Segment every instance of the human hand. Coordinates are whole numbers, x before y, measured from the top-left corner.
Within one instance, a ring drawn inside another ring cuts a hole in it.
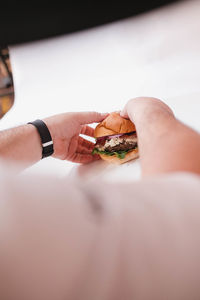
[[[172,152],[168,150],[172,148],[173,143],[171,144],[172,131],[173,133],[177,127],[178,123],[175,118],[172,111],[165,103],[160,100],[155,98],[145,97],[140,97],[128,101],[124,108],[120,113],[122,117],[128,118],[135,124],[137,133],[138,141],[138,145],[141,165],[142,175],[156,174],[159,172],[167,169],[166,166],[169,167],[169,162],[171,158],[167,159],[168,155]]]
[[[88,163],[95,160],[99,159],[99,155],[92,155],[92,151],[94,147],[94,143],[83,138],[79,135],[82,134],[90,137],[94,137],[94,129],[86,124],[101,122],[108,114],[103,114],[95,112],[78,112],[76,113],[65,113],[46,118],[44,120],[51,134],[53,140],[54,146],[54,152],[53,157],[58,158],[62,160],[67,160],[78,163]]]
[[[142,176],[149,176],[173,172],[189,172],[197,174],[200,174],[200,158],[199,154],[200,150],[200,137],[198,133],[176,119],[172,111],[165,103],[158,99],[154,98],[141,97],[133,99],[128,102],[120,113],[122,117],[128,118],[135,123],[138,139],[138,145],[140,156]]]
[[[120,115],[125,118],[129,118],[136,126],[137,128],[142,123],[143,127],[147,120],[148,123],[155,118],[159,118],[157,117],[161,114],[164,114],[169,117],[170,116],[174,117],[172,110],[165,103],[160,100],[156,98],[148,97],[140,97],[129,100],[121,112]]]

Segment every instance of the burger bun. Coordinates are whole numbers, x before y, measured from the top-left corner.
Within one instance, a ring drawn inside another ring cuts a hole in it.
[[[99,123],[95,129],[94,134],[94,135],[96,138],[104,136],[119,134],[124,133],[128,133],[136,130],[135,127],[135,126],[131,121],[121,117],[119,113],[115,112],[111,112],[108,117],[104,119],[101,123]]]

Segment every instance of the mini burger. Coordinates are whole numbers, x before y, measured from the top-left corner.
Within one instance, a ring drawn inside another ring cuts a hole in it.
[[[137,138],[135,126],[131,121],[123,118],[117,112],[113,112],[105,119],[100,123],[99,123],[95,129],[94,135],[96,140],[96,143],[92,154],[99,154],[102,159],[112,163],[121,164],[129,161],[138,157],[138,151]]]

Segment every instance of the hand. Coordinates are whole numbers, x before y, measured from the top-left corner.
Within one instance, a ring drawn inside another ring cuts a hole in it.
[[[165,103],[158,99],[142,97],[128,101],[121,113],[121,116],[130,118],[135,124],[138,138],[138,144],[141,166],[142,176],[150,176],[164,173],[185,171],[200,174],[200,158],[199,154],[200,148],[200,141],[199,134],[183,124],[175,118],[173,112]]]
[[[151,120],[152,119],[156,117],[157,118],[159,114],[165,114],[165,115],[174,117],[172,110],[168,107],[165,103],[158,99],[149,97],[137,97],[139,98],[132,99],[128,101],[124,108],[121,112],[120,115],[125,118],[129,118],[133,123],[135,123],[136,127],[140,125],[140,124],[144,125],[145,121],[150,122]]]
[[[94,137],[94,129],[86,124],[101,122],[108,114],[103,114],[95,112],[79,112],[77,113],[65,113],[44,119],[44,121],[49,129],[54,143],[54,152],[53,157],[58,158],[62,160],[67,160],[78,163],[88,163],[95,160],[99,159],[99,155],[92,155],[92,151],[94,147],[94,143],[83,138],[79,135],[82,134],[90,137]]]

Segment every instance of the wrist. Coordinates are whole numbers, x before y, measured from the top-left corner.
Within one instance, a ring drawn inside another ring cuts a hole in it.
[[[47,126],[42,120],[39,119],[32,122],[27,123],[30,124],[34,127],[35,127],[37,131],[40,138],[41,150],[41,158],[44,158],[52,155],[54,151],[53,143],[51,135]]]
[[[28,125],[25,125],[27,129],[28,134],[31,138],[32,144],[31,142],[32,148],[34,144],[34,148],[32,150],[34,153],[34,155],[38,162],[41,158],[41,139],[39,134],[36,128],[37,127],[32,126],[31,124],[26,124]]]

